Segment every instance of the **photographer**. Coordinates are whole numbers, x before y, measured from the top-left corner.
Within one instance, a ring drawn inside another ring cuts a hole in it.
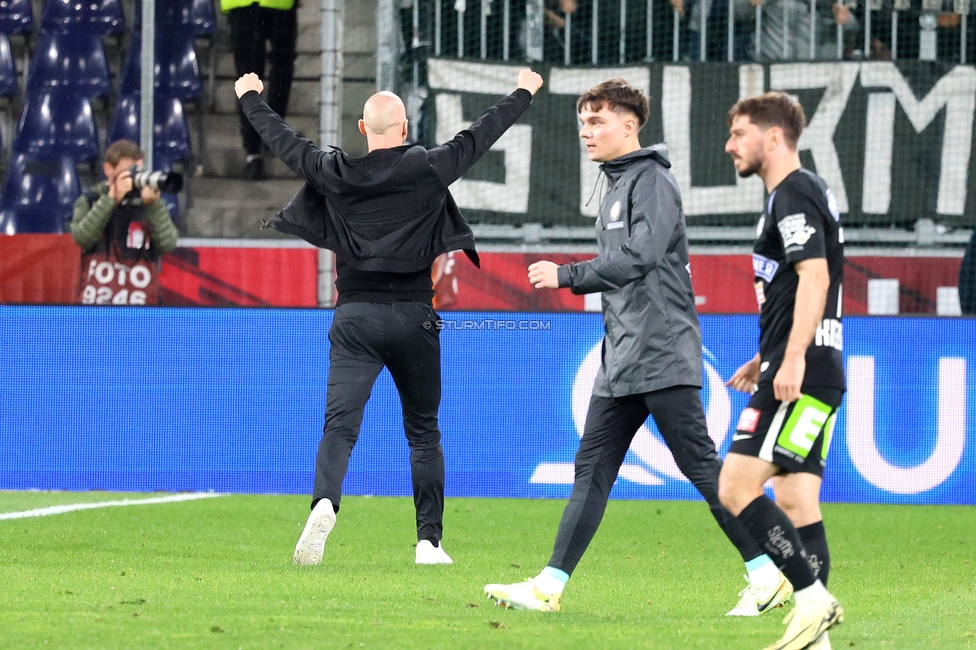
[[[81,277],[79,299],[80,304],[142,305],[159,303],[158,257],[176,248],[178,233],[164,201],[160,201],[159,175],[140,175],[144,154],[136,143],[120,139],[107,147],[103,168],[106,178],[80,197],[74,205],[70,230],[73,237],[82,250]],[[138,175],[134,183],[133,171]]]

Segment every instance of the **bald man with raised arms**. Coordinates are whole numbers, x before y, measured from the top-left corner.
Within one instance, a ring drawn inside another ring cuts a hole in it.
[[[474,237],[447,187],[460,178],[524,112],[542,83],[542,77],[528,69],[519,71],[516,90],[487,110],[481,117],[447,143],[429,150],[417,144],[407,144],[407,119],[402,101],[390,92],[379,92],[367,100],[358,129],[367,138],[368,155],[356,158],[334,148],[324,151],[297,134],[260,97],[264,86],[256,74],[245,74],[234,85],[243,112],[274,154],[306,183],[296,196],[269,224],[274,228],[335,252],[338,299],[329,338],[331,344],[324,431],[318,450],[310,516],[295,549],[293,562],[302,565],[320,564],[339,509],[342,483],[361,427],[364,409],[379,371],[388,367],[401,399],[405,432],[409,446],[418,538],[415,556],[416,564],[448,564],[453,562],[442,547],[445,473],[438,421],[441,386],[439,330],[432,302],[431,266],[438,255],[460,249],[478,266]]]

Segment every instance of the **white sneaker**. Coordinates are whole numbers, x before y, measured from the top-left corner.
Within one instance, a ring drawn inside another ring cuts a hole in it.
[[[484,592],[489,599],[495,600],[497,604],[508,609],[513,609],[552,612],[558,612],[560,608],[561,595],[557,594],[545,594],[538,589],[533,580],[511,584],[489,584],[484,587]]]
[[[310,514],[301,536],[296,546],[293,558],[293,564],[309,566],[321,564],[327,538],[333,529],[336,521],[336,515],[332,502],[328,499],[322,498],[316,505]]]
[[[436,547],[428,540],[424,539],[417,543],[415,560],[416,564],[421,565],[448,564],[453,564],[453,560],[446,554],[441,545]]]
[[[750,581],[748,586],[739,593],[740,599],[733,609],[727,612],[726,616],[756,617],[772,609],[780,607],[792,598],[793,590],[792,586],[788,579],[780,571],[778,583],[766,586],[756,585]],[[748,576],[743,577],[749,582]]]
[[[807,650],[832,650],[829,640],[828,636],[828,632],[823,632],[814,642],[807,647]]]

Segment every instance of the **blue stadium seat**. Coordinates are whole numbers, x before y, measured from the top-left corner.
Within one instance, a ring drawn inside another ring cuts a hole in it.
[[[121,0],[47,0],[41,20],[42,31],[83,33],[102,36],[120,33],[125,29],[125,23]]]
[[[70,221],[73,204],[80,194],[80,186],[74,163],[66,157],[42,157],[36,158],[23,154],[13,156],[0,193],[0,234],[47,233],[63,233]]]
[[[189,131],[180,99],[156,95],[154,99],[154,128],[153,147],[154,168],[161,169],[159,165],[166,161],[170,163],[187,158],[191,152]],[[141,100],[139,94],[120,95],[109,131],[109,143],[124,138],[140,143],[140,116]]]
[[[90,100],[86,96],[75,93],[62,91],[51,91],[28,95],[25,103],[13,148],[14,153],[27,153],[35,156],[54,155],[65,155],[77,162],[91,161],[99,155],[99,143]]]
[[[31,0],[0,0],[0,33],[7,34],[20,34],[29,33],[33,27],[33,12]]]
[[[15,97],[18,93],[18,81],[16,67],[14,61],[8,36],[5,34],[0,33],[0,97]]]
[[[32,60],[27,82],[27,94],[50,90],[63,90],[83,94],[91,98],[107,95],[110,91],[108,64],[100,37],[84,33],[42,33],[39,38],[36,50]]]
[[[189,33],[171,30],[157,29],[155,36],[156,69],[154,76],[155,93],[164,96],[175,97],[181,100],[194,100],[200,96],[201,88],[199,69],[192,37]],[[129,95],[139,92],[141,87],[141,33],[133,31],[131,38],[119,88],[119,95]]]
[[[214,9],[213,0],[193,0],[192,17],[193,35],[197,38],[207,38],[211,37],[216,27],[216,14]]]

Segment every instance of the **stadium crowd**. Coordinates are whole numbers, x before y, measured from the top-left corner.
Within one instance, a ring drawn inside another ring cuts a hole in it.
[[[412,40],[410,17],[413,2],[402,3],[405,42],[424,49],[433,46],[437,54],[494,60],[541,60],[570,65],[620,63],[643,61],[736,61],[896,59],[970,61],[976,59],[976,41],[968,33],[967,19],[973,7],[967,0],[872,0],[870,16],[864,14],[868,3],[856,0],[673,0],[611,2],[607,0],[545,0],[511,1],[503,11],[502,2],[477,3],[449,0],[419,0],[420,15],[437,14],[440,18],[431,22],[435,34]],[[542,49],[533,45],[541,33],[544,42]]]

